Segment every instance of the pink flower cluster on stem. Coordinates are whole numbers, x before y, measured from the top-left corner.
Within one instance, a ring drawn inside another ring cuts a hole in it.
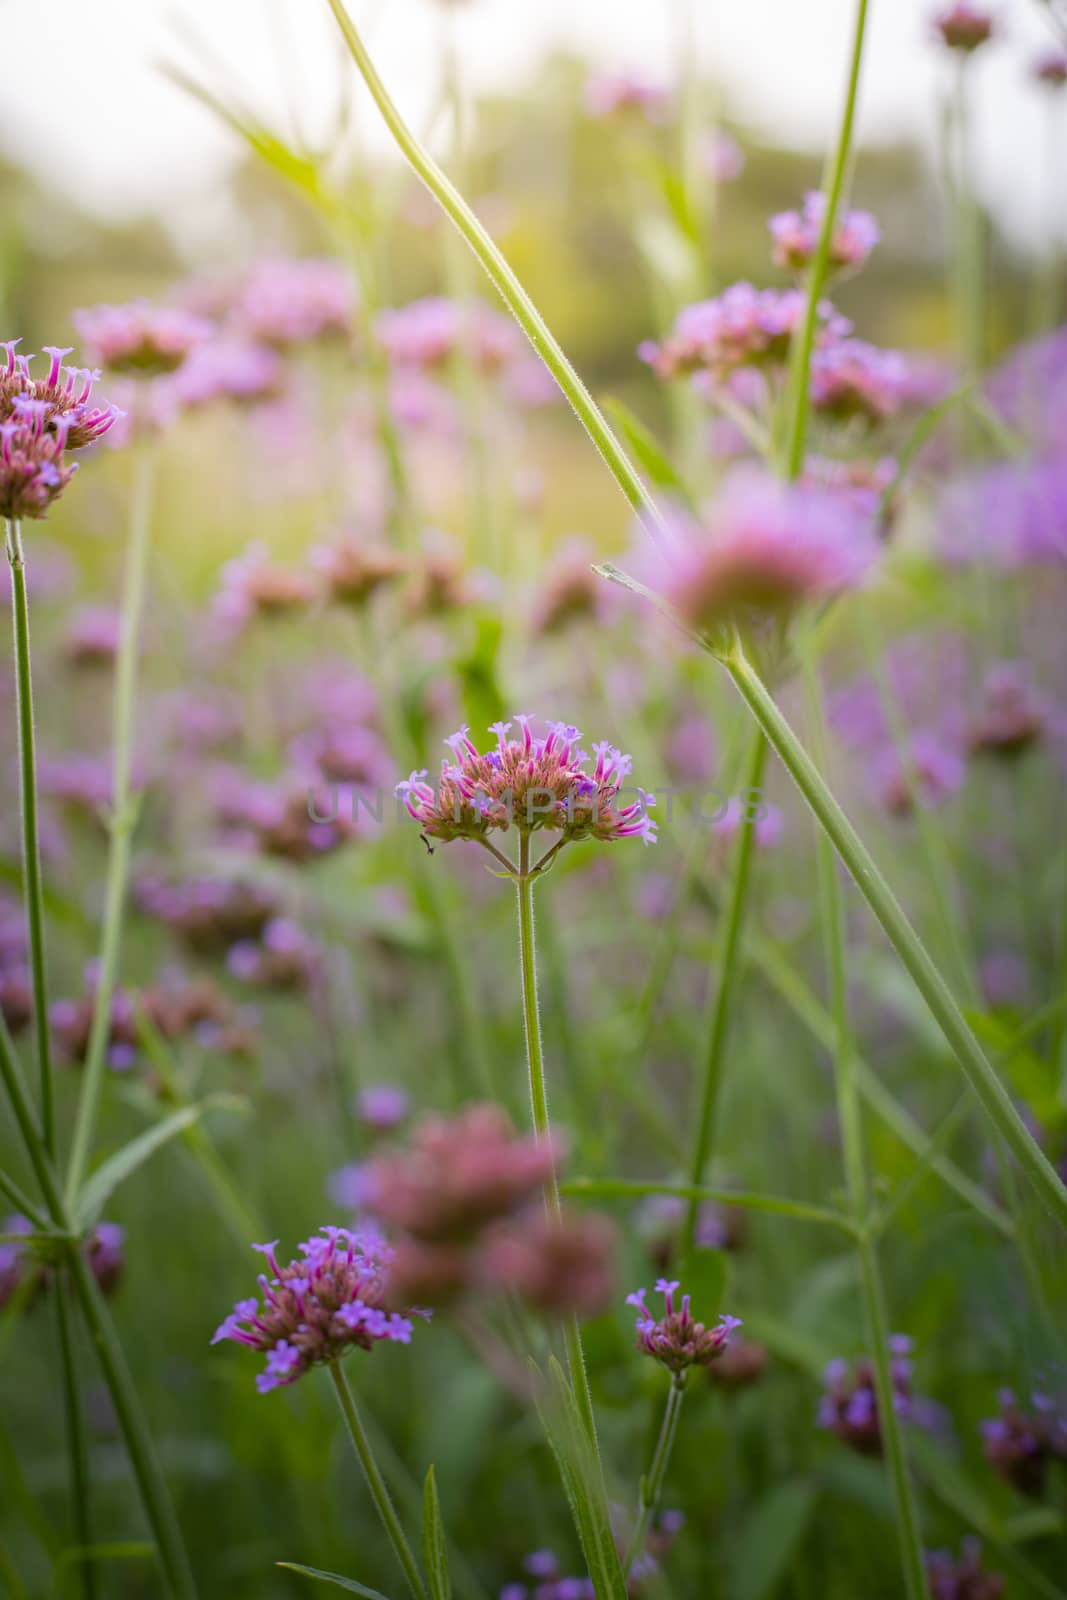
[[[725,1349],[731,1333],[741,1325],[740,1319],[726,1314],[711,1328],[693,1318],[689,1294],[683,1295],[676,1307],[675,1296],[680,1287],[680,1282],[658,1279],[655,1285],[656,1292],[664,1295],[665,1313],[657,1320],[646,1305],[646,1291],[642,1289],[626,1296],[626,1303],[637,1310],[636,1335],[638,1349],[651,1356],[677,1375],[693,1366],[708,1367]]]

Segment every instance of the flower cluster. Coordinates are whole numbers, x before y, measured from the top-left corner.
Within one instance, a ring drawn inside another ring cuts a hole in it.
[[[339,261],[310,258],[297,260],[263,260],[249,272],[240,287],[230,310],[235,323],[252,339],[273,347],[285,347],[348,335],[352,332],[357,304],[352,276]]]
[[[316,546],[310,553],[311,564],[321,576],[329,599],[335,603],[352,606],[362,606],[380,589],[402,577],[407,567],[404,559],[388,545],[373,542],[347,535],[327,544]]]
[[[113,426],[119,414],[116,408],[91,398],[98,372],[63,366],[63,360],[72,350],[46,346],[50,367],[45,379],[33,379],[29,370],[34,357],[16,354],[17,339],[0,344],[6,359],[0,366],[0,515],[12,520],[42,518],[70,480],[77,466],[67,462],[67,453],[94,443]]]
[[[125,1268],[125,1230],[120,1224],[100,1220],[87,1234],[82,1244],[83,1255],[102,1293],[110,1297],[119,1287]],[[0,1242],[0,1311],[6,1306],[27,1280],[27,1271],[34,1266],[35,1257],[29,1240],[34,1231],[32,1223],[24,1215],[16,1214],[0,1219],[0,1233],[17,1236],[13,1241]],[[38,1264],[37,1289],[48,1287],[52,1276],[48,1268],[41,1260]],[[18,1236],[26,1237],[27,1243],[16,1242]]]
[[[796,271],[806,268],[814,256],[826,213],[826,197],[822,192],[810,191],[805,197],[802,209],[784,212],[771,217],[768,224],[773,243],[772,257],[776,265]],[[834,271],[857,270],[863,265],[880,239],[878,224],[868,212],[854,209],[836,218],[829,258],[829,268]]]
[[[680,556],[667,575],[666,594],[669,601],[692,627],[703,632],[768,617],[784,618],[806,601],[828,598],[861,585],[878,558],[879,546],[869,518],[840,495],[803,485],[785,486],[758,468],[742,466],[730,473],[709,515],[708,525],[683,524]]]
[[[493,724],[489,730],[497,736],[497,748],[482,754],[471,741],[466,726],[446,741],[455,759],[443,762],[437,791],[426,782],[427,771],[416,771],[396,788],[409,813],[428,836],[446,841],[462,838],[484,841],[490,833],[515,827],[525,836],[539,829],[559,833],[562,843],[592,838],[604,841],[635,837],[654,843],[657,827],[647,813],[655,798],[637,788],[637,800],[627,805],[618,804],[632,765],[630,758],[605,742],[593,747],[593,758],[579,748],[580,730],[562,723],[549,723],[547,734],[538,738],[531,730],[532,717],[518,713],[512,721]],[[518,724],[519,738],[508,737],[513,724]]]
[[[395,1280],[405,1297],[436,1304],[463,1295],[511,1291],[539,1312],[577,1311],[591,1315],[609,1302],[613,1286],[611,1259],[615,1236],[611,1223],[596,1214],[547,1216],[542,1194],[555,1168],[555,1150],[551,1142],[515,1133],[506,1115],[495,1105],[472,1105],[451,1119],[428,1116],[417,1125],[407,1146],[377,1155],[363,1168],[345,1171],[346,1192],[385,1228],[396,1247]]]
[[[591,1578],[565,1575],[553,1550],[541,1549],[530,1553],[523,1562],[526,1581],[508,1583],[499,1591],[498,1600],[595,1600],[595,1591]],[[648,1580],[656,1574],[684,1525],[684,1516],[680,1511],[665,1510],[655,1518],[648,1534],[645,1550],[634,1563],[626,1582],[627,1595],[635,1600],[648,1591]],[[614,1526],[613,1531],[621,1556],[625,1543],[623,1527]]]
[[[738,282],[717,297],[685,307],[679,315],[673,329],[661,345],[646,341],[638,352],[660,378],[668,378],[684,372],[705,371],[720,383],[740,369],[785,368],[790,342],[803,317],[807,300],[801,290],[758,289],[748,282]],[[816,344],[847,336],[852,326],[826,301],[820,303]]]
[[[694,1366],[707,1367],[718,1358],[727,1346],[732,1331],[741,1325],[740,1319],[726,1314],[711,1328],[693,1318],[690,1308],[690,1296],[685,1293],[676,1309],[675,1294],[680,1287],[680,1282],[658,1279],[655,1285],[656,1292],[664,1295],[665,1314],[657,1320],[647,1308],[644,1288],[627,1296],[626,1303],[637,1310],[636,1335],[637,1348],[653,1357],[677,1376]]]
[[[277,899],[264,885],[247,880],[209,877],[193,877],[177,882],[146,875],[137,885],[137,898],[141,908],[167,925],[192,950],[205,954],[218,953],[239,940],[258,938],[269,921],[277,915]]]
[[[973,4],[970,0],[956,0],[934,17],[934,28],[948,48],[966,55],[971,54],[990,39],[994,31],[994,18],[987,8]]]
[[[1038,1392],[1031,1396],[1032,1410],[1028,1413],[1021,1408],[1013,1392],[1005,1388],[998,1395],[999,1415],[981,1423],[985,1457],[999,1474],[1025,1495],[1036,1497],[1042,1493],[1049,1464],[1053,1459],[1067,1464],[1067,1418],[1050,1396]]]
[[[1067,49],[1057,47],[1043,52],[1034,62],[1032,68],[1034,79],[1046,88],[1057,90],[1067,85]]]
[[[1044,697],[1033,687],[1026,662],[998,662],[988,669],[981,687],[981,706],[969,729],[969,744],[972,752],[1008,756],[1016,755],[1041,739],[1049,720],[1049,707]]]
[[[73,325],[97,362],[119,374],[153,376],[174,372],[194,349],[209,340],[213,331],[212,323],[180,306],[156,306],[144,298],[122,305],[102,305],[72,313]]]
[[[589,116],[598,119],[605,118],[620,112],[637,112],[654,121],[662,121],[670,107],[671,99],[670,91],[663,85],[637,69],[624,72],[601,72],[590,76],[585,85],[585,107]]]
[[[288,918],[276,917],[266,923],[257,938],[243,938],[233,944],[227,954],[227,969],[235,978],[258,987],[276,990],[309,988],[320,972],[322,956],[318,945],[299,925]]]
[[[852,1366],[842,1358],[828,1363],[824,1373],[824,1391],[817,1414],[818,1426],[834,1433],[860,1455],[881,1456],[883,1445],[873,1363],[863,1357]],[[907,1335],[892,1335],[889,1341],[894,1408],[900,1417],[915,1417],[916,1405],[912,1391],[912,1364],[910,1358],[913,1342]]]
[[[354,1348],[370,1351],[379,1341],[410,1343],[415,1311],[399,1312],[388,1305],[388,1273],[393,1254],[378,1240],[359,1237],[344,1228],[325,1227],[315,1236],[299,1245],[300,1258],[281,1266],[276,1257],[277,1242],[252,1247],[265,1256],[270,1272],[258,1275],[261,1300],[252,1297],[238,1302],[216,1331],[212,1343],[230,1339],[266,1355],[266,1365],[255,1381],[260,1394],[292,1383],[314,1366],[339,1360]]]
[[[18,903],[3,896],[0,900],[0,1013],[9,1030],[14,1033],[26,1026],[32,1016],[33,1002],[32,981],[28,958],[28,937],[25,915]]]
[[[906,397],[909,376],[907,362],[899,352],[879,348],[859,339],[844,339],[813,352],[810,382],[811,404],[818,413],[842,423],[860,421],[873,425],[884,422],[899,411]]]
[[[945,1550],[930,1552],[926,1558],[927,1574],[932,1600],[1000,1600],[1005,1592],[1005,1580],[1000,1575],[983,1572],[981,1564],[981,1548],[977,1539],[966,1539],[963,1544],[958,1562],[952,1552]]]
[[[444,366],[461,350],[486,374],[499,373],[524,351],[521,336],[510,318],[481,303],[470,304],[441,297],[428,297],[399,308],[381,312],[377,324],[378,339],[391,361],[401,369],[435,370]]]
[[[247,1007],[238,1007],[209,980],[201,978],[190,979],[178,971],[164,971],[157,982],[140,993],[118,988],[112,995],[106,1058],[111,1070],[127,1073],[141,1063],[144,1030],[149,1027],[171,1043],[190,1038],[203,1049],[234,1056],[250,1054],[256,1047],[256,1014]],[[74,1066],[86,1061],[96,1004],[94,969],[89,970],[89,992],[80,999],[58,999],[50,1006],[50,1019],[60,1057]]]

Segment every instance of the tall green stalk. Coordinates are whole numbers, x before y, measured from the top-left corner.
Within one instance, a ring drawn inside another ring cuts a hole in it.
[[[68,1300],[68,1286],[66,1273],[57,1274],[53,1287],[58,1340],[62,1375],[67,1449],[69,1458],[76,1541],[84,1550],[93,1546],[88,1455],[73,1329]],[[84,1600],[95,1600],[97,1590],[95,1565],[90,1559],[80,1565],[79,1582]]]
[[[989,1120],[1004,1135],[1028,1177],[1063,1226],[1067,1229],[1067,1190],[1039,1151],[920,940],[829,789],[744,656],[735,649],[723,662],[751,711],[853,875],[861,893],[880,922],[975,1090]],[[655,537],[667,527],[665,519],[603,415],[489,235],[406,126],[392,102],[340,0],[327,0],[368,88],[400,149],[466,240],[587,429],[623,493]],[[849,86],[858,81],[858,56],[855,50]]]
[[[6,549],[11,570],[19,751],[24,890],[26,901],[42,1125],[45,1147],[54,1157],[56,1146],[54,1091],[49,1032],[42,882],[39,841],[34,720],[32,694],[29,619],[25,560],[19,520],[6,521]]]
[[[716,992],[712,1011],[689,1178],[690,1184],[697,1189],[703,1184],[711,1154],[730,1018],[739,985],[742,962],[742,939],[753,858],[755,823],[746,808],[738,830],[733,884],[726,912]],[[746,779],[745,800],[761,789],[768,747],[763,731],[755,730]],[[681,1245],[682,1262],[687,1264],[692,1252],[701,1202],[693,1196],[688,1203]]]
[[[67,1177],[67,1202],[73,1206],[88,1168],[100,1102],[111,1023],[111,1007],[118,974],[137,806],[130,782],[135,728],[136,685],[156,461],[156,443],[148,438],[139,443],[135,468],[125,566],[121,629],[116,668],[113,719],[113,784],[109,855],[99,965],[93,1017],[74,1130]]]
[[[874,1372],[880,1430],[892,1485],[899,1541],[908,1600],[928,1600],[929,1593],[918,1515],[910,1480],[891,1373],[886,1298],[875,1241],[865,1229],[870,1197],[861,1106],[856,1079],[856,1057],[848,1011],[844,911],[836,859],[828,834],[816,828],[816,842],[820,908],[829,981],[831,1011],[836,1035],[833,1057],[837,1103],[849,1207],[857,1227],[862,1289],[869,1334],[869,1352]],[[825,733],[817,668],[806,640],[803,661],[810,734],[816,758],[825,764]]]
[[[391,1499],[360,1417],[352,1392],[341,1364],[335,1360],[329,1364],[329,1372],[350,1439],[380,1519],[415,1600],[429,1600],[420,1570]]]
[[[683,1370],[672,1375],[660,1430],[648,1472],[641,1479],[638,1517],[623,1557],[623,1569],[628,1581],[635,1563],[644,1551],[651,1521],[659,1502],[677,1431],[685,1389],[687,1373]]]

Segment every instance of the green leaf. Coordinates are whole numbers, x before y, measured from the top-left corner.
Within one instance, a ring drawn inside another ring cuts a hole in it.
[[[796,1480],[782,1485],[760,1500],[744,1522],[732,1559],[731,1600],[770,1600],[779,1590],[812,1521],[819,1498],[819,1487],[808,1480]]]
[[[538,1403],[538,1410],[557,1463],[589,1573],[599,1600],[626,1600],[627,1589],[611,1523],[600,1467],[580,1413],[572,1388],[559,1362],[554,1356],[549,1363],[548,1403]],[[531,1362],[539,1380],[542,1376]]]
[[[652,483],[679,496],[688,505],[692,505],[692,499],[686,484],[646,425],[620,400],[608,396],[603,402],[603,408],[624,437],[639,466]]]
[[[1067,1111],[1060,1099],[1056,1070],[1052,1063],[1044,1061],[1034,1052],[1018,1041],[1019,1028],[999,1016],[982,1012],[967,1011],[966,1018],[979,1039],[1000,1059],[996,1064],[1002,1078],[1008,1077],[1010,1090],[1025,1102],[1040,1125],[1053,1131],[1062,1126],[1067,1116]]]
[[[97,1220],[113,1192],[158,1150],[192,1126],[207,1110],[224,1106],[233,1109],[241,1103],[230,1096],[218,1095],[182,1109],[145,1130],[110,1157],[87,1179],[79,1198],[77,1210],[78,1225],[83,1229],[89,1227]]]
[[[327,1583],[363,1597],[367,1600],[388,1600],[380,1592],[351,1579],[319,1569],[288,1562],[277,1562],[277,1566],[285,1570],[289,1570],[318,1582]]]
[[[425,1479],[423,1502],[423,1548],[424,1562],[432,1600],[451,1600],[452,1589],[448,1566],[446,1542],[436,1484],[434,1468],[431,1464]]]

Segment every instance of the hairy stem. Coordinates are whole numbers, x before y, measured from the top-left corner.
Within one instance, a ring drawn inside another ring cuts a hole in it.
[[[393,1504],[356,1406],[355,1400],[341,1364],[335,1360],[329,1364],[329,1372],[349,1436],[380,1519],[415,1600],[427,1600],[427,1592],[419,1568]]]
[[[659,1502],[677,1431],[685,1389],[686,1373],[683,1371],[672,1376],[660,1430],[648,1472],[641,1479],[638,1517],[623,1558],[623,1568],[628,1580],[635,1564],[643,1553],[653,1515]]]
[[[38,827],[35,738],[31,674],[29,619],[25,560],[19,520],[6,521],[6,548],[11,571],[18,731],[24,888],[26,903],[33,996],[33,1013],[38,1064],[41,1119],[45,1148],[54,1157],[56,1145],[54,1090],[49,1033],[42,880]]]
[[[156,447],[152,440],[139,445],[131,503],[124,580],[121,632],[116,667],[113,718],[113,785],[108,868],[98,974],[93,1017],[71,1149],[66,1192],[72,1208],[88,1168],[100,1102],[111,1023],[111,1007],[117,979],[137,808],[131,790],[131,767],[134,738],[138,655],[144,599],[151,506],[155,474]]]

